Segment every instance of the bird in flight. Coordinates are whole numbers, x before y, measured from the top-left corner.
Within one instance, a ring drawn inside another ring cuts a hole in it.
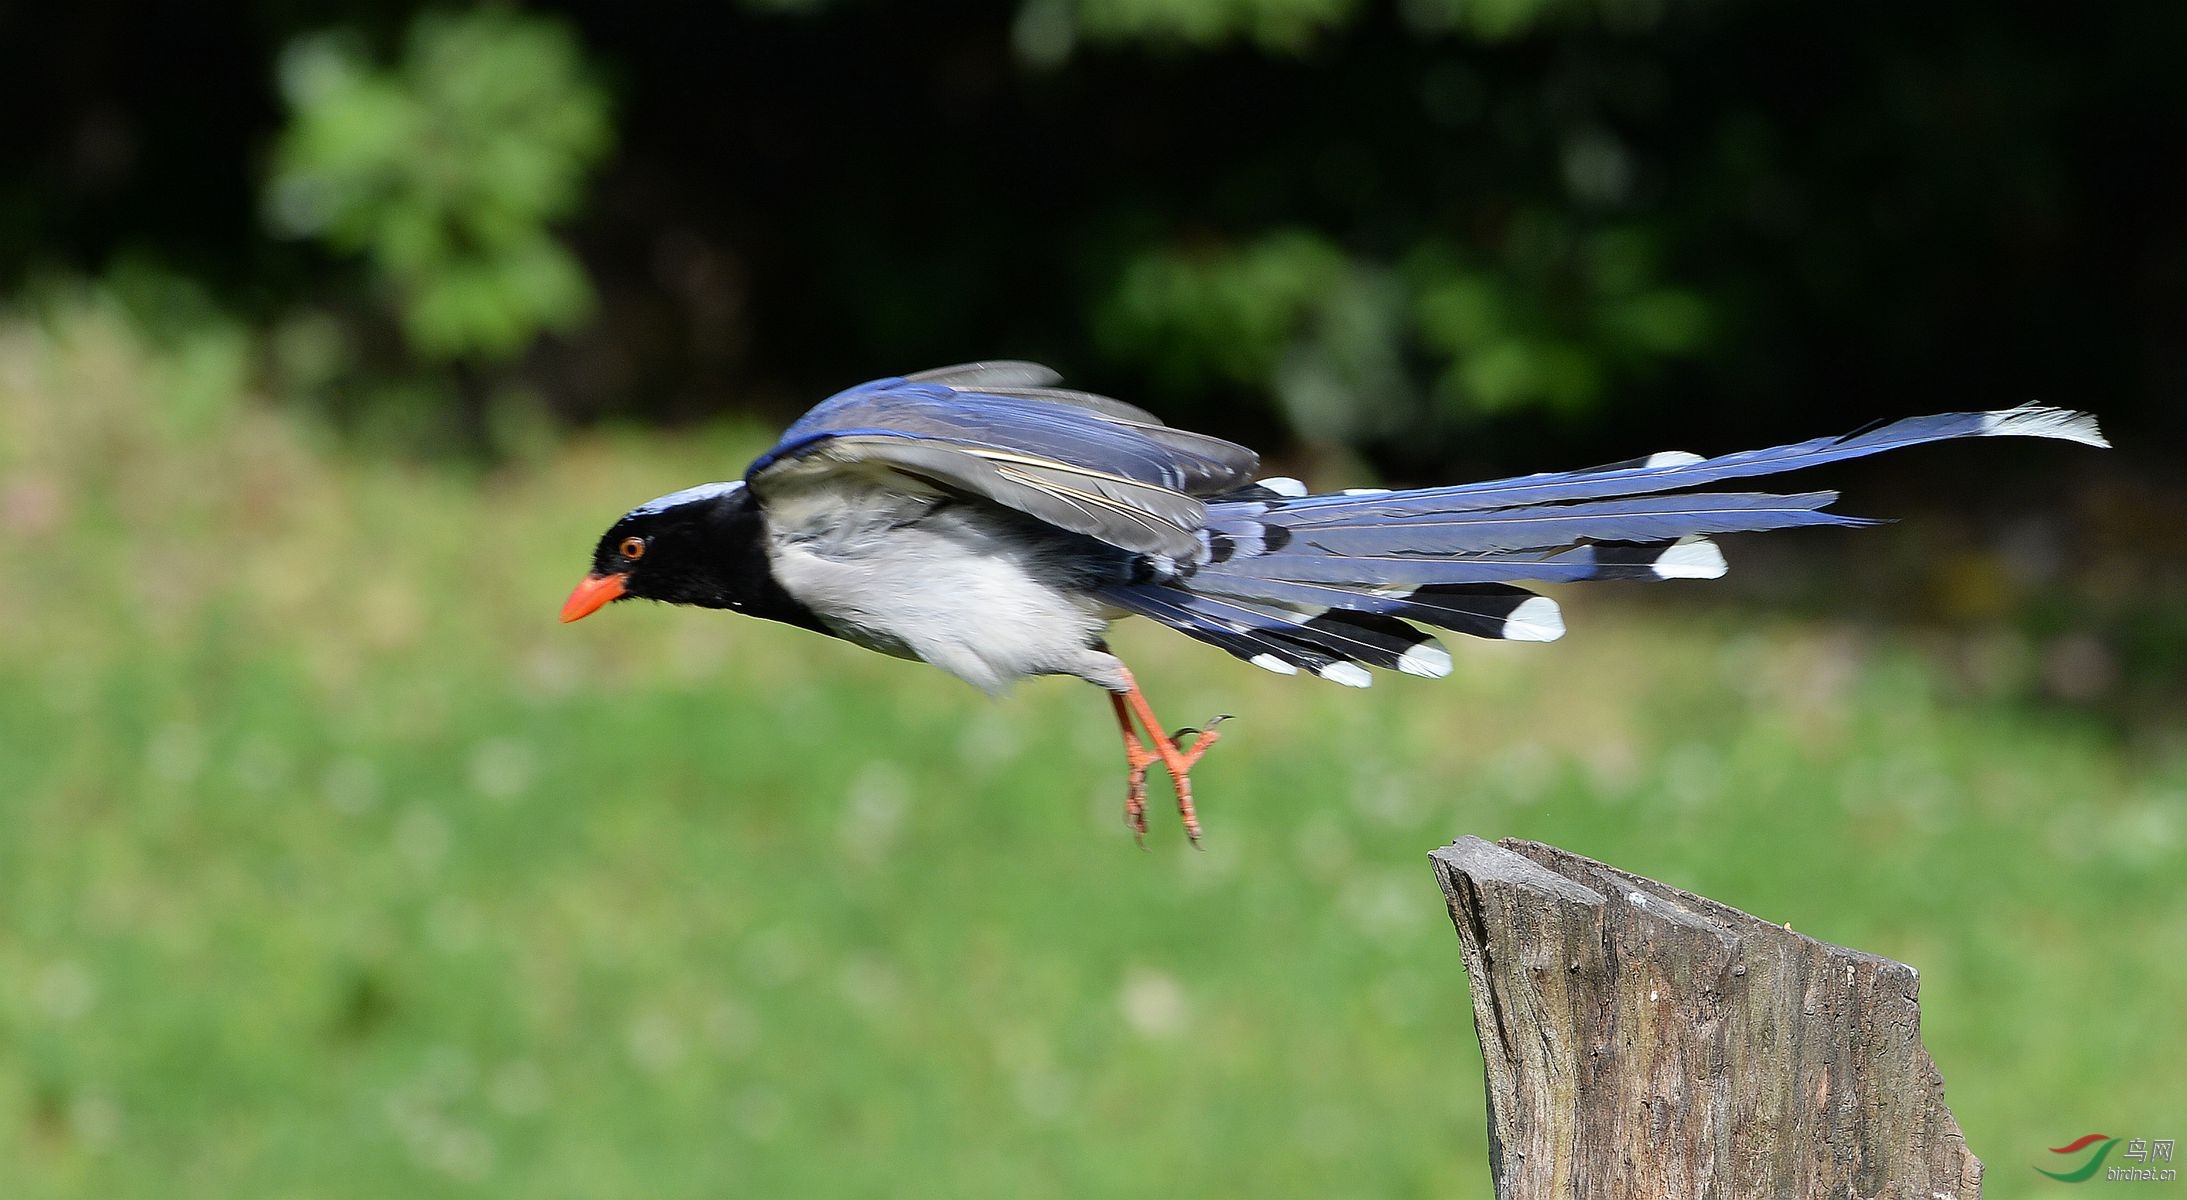
[[[922,660],[992,693],[1027,675],[1074,675],[1108,691],[1127,755],[1126,824],[1143,839],[1148,769],[1165,767],[1187,836],[1200,839],[1188,772],[1217,739],[1215,724],[1168,734],[1104,634],[1111,621],[1136,614],[1282,675],[1305,671],[1345,686],[1368,687],[1368,666],[1430,678],[1449,674],[1452,658],[1420,624],[1482,638],[1553,641],[1565,631],[1558,605],[1517,583],[1718,578],[1727,564],[1709,534],[1873,522],[1825,511],[1838,494],[1691,490],[1962,436],[2033,436],[2106,446],[2092,415],[2042,406],[1908,418],[1835,437],[1711,458],[1674,450],[1601,467],[1434,488],[1312,494],[1294,479],[1256,478],[1258,454],[1230,441],[1166,426],[1148,411],[1061,385],[1058,374],[1032,363],[993,360],[877,380],[842,391],[806,413],[736,481],[699,484],[628,511],[599,539],[589,572],[560,611],[565,623],[630,597],[729,610],[802,627],[892,655]]]

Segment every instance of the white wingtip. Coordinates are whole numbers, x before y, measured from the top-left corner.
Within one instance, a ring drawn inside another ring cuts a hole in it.
[[[1263,653],[1249,659],[1250,664],[1281,675],[1296,675],[1298,670],[1295,665],[1271,654]]]
[[[1336,662],[1318,669],[1315,673],[1322,678],[1348,687],[1365,688],[1371,685],[1372,679],[1369,673],[1363,668],[1352,662]]]
[[[1437,642],[1430,640],[1411,647],[1398,660],[1397,669],[1403,673],[1424,678],[1443,678],[1451,673],[1453,665],[1452,657],[1446,649]]]
[[[1547,597],[1537,596],[1523,602],[1505,618],[1502,634],[1508,640],[1547,642],[1561,638],[1566,630],[1561,611],[1555,602]]]
[[[2101,448],[2109,448],[2110,444],[2100,432],[2096,417],[2089,413],[2030,404],[2011,409],[1990,411],[1983,414],[1980,432],[1981,436],[2027,436],[2067,440]]]
[[[1686,451],[1663,451],[1651,455],[1642,463],[1645,469],[1657,469],[1680,466],[1705,461],[1702,455]]]
[[[1704,537],[1690,536],[1676,542],[1651,564],[1657,579],[1713,579],[1722,577],[1728,571],[1728,565],[1719,547]]]
[[[1306,485],[1298,479],[1287,477],[1273,477],[1256,481],[1258,486],[1285,498],[1303,498],[1309,493]]]

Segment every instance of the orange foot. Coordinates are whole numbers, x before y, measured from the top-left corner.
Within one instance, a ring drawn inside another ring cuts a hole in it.
[[[1169,736],[1162,734],[1160,723],[1136,683],[1127,674],[1128,692],[1110,694],[1123,738],[1128,768],[1125,820],[1142,846],[1146,829],[1146,777],[1148,769],[1157,762],[1163,763],[1171,778],[1180,817],[1189,839],[1197,847],[1202,832],[1193,806],[1189,770],[1219,739],[1217,728],[1228,716],[1217,716],[1201,729],[1184,728]],[[1146,740],[1155,747],[1150,751],[1133,725],[1134,714],[1146,732]],[[1189,748],[1179,745],[1188,735],[1193,738]]]

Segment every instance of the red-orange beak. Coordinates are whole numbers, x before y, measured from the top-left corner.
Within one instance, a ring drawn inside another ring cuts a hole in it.
[[[573,622],[590,614],[624,594],[626,576],[621,574],[606,575],[588,574],[571,593],[561,610],[560,619],[563,623]]]

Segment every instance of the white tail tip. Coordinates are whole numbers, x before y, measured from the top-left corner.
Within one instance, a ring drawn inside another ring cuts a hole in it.
[[[1396,669],[1406,674],[1426,678],[1443,678],[1451,673],[1453,665],[1452,657],[1444,647],[1434,641],[1430,640],[1411,647],[1399,659]]]
[[[1675,543],[1654,561],[1651,568],[1658,579],[1713,579],[1722,577],[1728,571],[1728,565],[1720,549],[1714,542],[1700,536],[1688,536]]]
[[[1559,608],[1552,598],[1537,596],[1523,602],[1506,617],[1502,632],[1504,638],[1510,640],[1545,642],[1558,640],[1567,630]]]
[[[2030,404],[2007,410],[1984,412],[1980,432],[1981,436],[2026,436],[2067,440],[2102,448],[2110,448],[2110,443],[2101,435],[2096,417],[2089,413]]]
[[[1316,674],[1325,679],[1348,687],[1365,688],[1371,685],[1372,679],[1367,670],[1352,662],[1335,662],[1317,670]]]

